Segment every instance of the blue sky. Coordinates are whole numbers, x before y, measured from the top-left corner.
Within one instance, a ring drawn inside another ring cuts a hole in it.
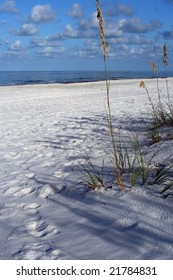
[[[0,0],[0,71],[9,70],[103,70],[103,66],[102,51],[100,45],[98,21],[96,17],[96,4],[94,0],[83,1],[79,0]],[[110,46],[108,58],[109,69],[117,71],[122,70],[150,70],[149,62],[154,61],[160,70],[164,69],[162,63],[162,51],[164,43],[166,42],[168,51],[168,57],[169,61],[168,70],[173,70],[173,23],[172,19],[173,5],[173,0],[100,0],[104,21],[106,35],[106,39]]]

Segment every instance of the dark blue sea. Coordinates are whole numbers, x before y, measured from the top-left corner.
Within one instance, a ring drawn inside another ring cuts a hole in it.
[[[39,84],[60,83],[65,83],[88,82],[105,80],[105,75],[104,71],[0,71],[0,86],[11,85]],[[110,71],[109,76],[110,80],[128,79],[141,78],[154,78],[152,72],[142,72],[124,71],[120,72],[118,71]],[[165,72],[159,72],[159,77],[173,77],[173,71]]]

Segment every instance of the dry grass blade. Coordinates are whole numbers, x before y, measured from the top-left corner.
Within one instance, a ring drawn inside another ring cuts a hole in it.
[[[170,178],[169,174],[173,167],[173,160],[172,156],[170,156],[166,158],[158,168],[156,174],[155,173],[155,178],[154,183],[156,183],[160,184],[165,182],[169,180]]]
[[[165,186],[161,193],[162,194],[163,194],[169,190],[172,189],[173,185],[173,178],[172,174],[173,164],[173,160],[172,156],[170,156],[166,158],[159,167],[157,171],[155,176],[155,180],[154,183],[161,184]],[[167,197],[167,195],[164,196]]]
[[[171,188],[172,188],[173,184],[173,180],[168,183],[170,184],[166,184],[168,185],[162,190],[161,194],[165,193],[167,191]],[[165,198],[169,195],[168,193],[166,196],[165,194]]]

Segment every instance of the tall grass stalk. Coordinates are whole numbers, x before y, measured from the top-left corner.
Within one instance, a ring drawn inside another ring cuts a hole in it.
[[[116,164],[117,178],[120,189],[124,188],[123,187],[122,180],[121,171],[118,159],[116,144],[114,132],[113,127],[112,117],[110,99],[110,80],[108,76],[107,65],[107,49],[108,45],[105,40],[105,34],[104,23],[102,15],[102,11],[101,9],[99,0],[96,0],[97,12],[97,18],[99,22],[100,32],[100,41],[103,52],[104,67],[105,71],[106,85],[107,103],[108,115],[108,127],[111,139],[113,151],[114,159]]]
[[[173,123],[173,107],[172,103],[170,99],[170,95],[169,86],[168,79],[166,76],[166,82],[167,98],[168,102],[167,103],[170,114],[170,117]],[[165,43],[163,47],[163,64],[165,68],[165,70],[168,64],[168,55],[166,43]]]
[[[149,92],[148,89],[145,84],[144,81],[141,81],[140,83],[140,87],[144,88],[145,90],[149,101],[152,109],[153,119],[153,126],[151,130],[151,138],[153,142],[153,143],[158,142],[160,141],[160,137],[158,129],[159,125],[159,118],[157,109],[156,109],[154,104],[152,100]]]
[[[165,70],[168,64],[168,58],[167,49],[166,42],[163,47],[163,64],[165,68]],[[171,104],[170,100],[170,96],[169,89],[168,80],[166,76],[166,86],[167,92],[168,104],[170,105]]]
[[[159,103],[159,107],[160,111],[162,111],[162,107],[161,98],[159,84],[158,75],[158,71],[156,65],[152,60],[150,63],[150,64],[153,70],[153,74],[155,75],[157,86],[158,95]]]
[[[156,114],[156,110],[154,104],[152,100],[149,92],[147,87],[146,86],[144,81],[141,81],[140,83],[140,87],[144,88],[146,91],[147,96],[149,101],[152,108],[152,110],[155,116]]]

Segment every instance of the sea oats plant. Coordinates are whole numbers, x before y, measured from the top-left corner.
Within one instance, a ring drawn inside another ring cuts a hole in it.
[[[158,152],[158,148],[155,153],[151,155],[147,161],[144,155],[148,152],[144,149],[137,136],[132,135],[133,140],[127,144],[122,140],[120,133],[115,135],[113,125],[111,106],[110,99],[110,80],[108,76],[107,65],[107,45],[105,38],[105,31],[103,18],[99,0],[96,0],[97,14],[97,18],[99,22],[100,34],[100,41],[103,53],[103,57],[105,72],[106,89],[107,111],[107,120],[109,133],[112,145],[106,153],[113,167],[114,172],[116,176],[116,182],[118,181],[119,188],[122,190],[124,186],[122,182],[122,178],[128,181],[132,187],[138,184],[143,185],[148,182],[148,178],[152,177],[154,170],[154,158]],[[85,164],[81,163],[82,169],[82,183],[93,189],[101,187],[108,188],[108,184],[110,183],[110,177],[108,182],[108,176],[107,167],[104,160],[102,162],[102,166],[98,167],[93,163],[90,157],[86,153],[86,159]],[[157,68],[154,62],[150,62],[154,74],[156,78],[158,95],[158,102],[155,106],[150,93],[143,80],[140,84],[140,87],[145,89],[151,108],[154,121],[154,128],[152,131],[152,139],[154,143],[160,141],[159,127],[161,122],[165,116],[165,112],[163,107],[159,85],[158,73]],[[163,165],[155,169],[155,176],[153,180],[153,184],[165,182],[166,183],[167,176],[166,174],[167,170]],[[167,49],[165,44],[164,49],[163,61],[166,66],[168,62]],[[167,91],[168,103],[171,109],[171,104],[168,84],[167,82]],[[172,182],[170,179],[163,190],[167,190],[172,186]],[[168,160],[169,166],[172,167],[172,161]],[[110,186],[114,185],[113,179]],[[107,175],[107,179],[105,179],[105,175]],[[112,178],[112,171],[110,173]]]
[[[106,89],[107,111],[107,118],[109,133],[111,139],[112,147],[113,152],[111,152],[111,155],[113,155],[113,160],[115,164],[116,168],[114,168],[114,174],[121,190],[123,188],[122,183],[121,170],[119,162],[118,154],[113,128],[111,109],[110,100],[110,81],[108,77],[107,64],[106,59],[107,57],[107,53],[108,43],[105,42],[105,33],[104,24],[101,7],[100,6],[99,0],[96,0],[97,14],[97,18],[99,22],[100,34],[100,43],[102,48],[103,54],[104,63],[105,71]],[[102,167],[100,168],[96,167],[95,165],[89,156],[85,153],[86,157],[86,160],[84,164],[80,162],[80,164],[82,168],[81,174],[82,172],[81,182],[86,185],[90,187],[91,189],[95,189],[99,187],[105,187],[106,189],[106,184],[104,178],[105,173],[104,169],[104,159],[102,162]]]
[[[161,102],[160,92],[161,92],[159,88],[158,75],[157,76],[157,85],[159,100],[160,105],[157,111],[159,123],[161,125],[172,125],[173,127],[173,105],[170,98],[169,86],[168,82],[168,78],[167,77],[165,78],[166,84],[167,99],[166,106],[163,107],[163,105]],[[163,64],[165,68],[165,70],[168,64],[168,55],[166,43],[165,43],[163,47]]]
[[[140,87],[144,88],[151,106],[152,112],[152,116],[153,124],[151,130],[151,136],[154,143],[158,142],[162,139],[161,138],[159,134],[159,128],[166,125],[167,126],[173,126],[173,105],[171,101],[169,89],[168,79],[167,77],[165,78],[166,82],[166,93],[167,91],[166,98],[167,99],[166,103],[162,102],[161,90],[160,89],[158,75],[158,71],[155,63],[154,62],[150,62],[150,64],[153,70],[153,72],[156,78],[157,89],[158,97],[158,103],[154,103],[147,87],[143,80],[140,84]],[[165,68],[167,67],[168,63],[168,59],[167,48],[166,44],[164,44],[163,49],[163,63]]]
[[[145,89],[147,96],[151,106],[153,119],[153,126],[151,129],[151,136],[153,143],[154,143],[158,142],[162,140],[160,132],[161,127],[166,126],[173,126],[173,105],[171,101],[169,88],[168,79],[167,77],[165,78],[166,82],[166,95],[167,101],[166,103],[162,103],[161,92],[159,85],[158,74],[157,68],[154,62],[150,62],[151,67],[152,65],[153,73],[155,74],[156,78],[158,97],[158,103],[154,104],[148,89],[145,84],[142,80],[139,86]],[[154,177],[153,184],[159,184],[164,186],[164,188],[161,193],[166,196],[170,194],[169,193],[165,195],[165,194],[165,192],[169,191],[173,186],[173,170],[173,160],[172,155],[168,157],[162,162],[162,163],[156,166],[156,169]],[[168,56],[166,42],[163,47],[163,64],[165,68],[165,70],[168,64]]]
[[[108,117],[108,126],[112,144],[113,152],[113,154],[116,166],[117,178],[120,189],[122,189],[123,188],[122,181],[121,171],[118,159],[117,149],[116,144],[114,132],[113,128],[112,117],[110,99],[110,81],[108,77],[107,64],[107,59],[106,61],[107,55],[107,50],[108,44],[105,39],[105,34],[104,23],[103,19],[102,12],[99,0],[96,0],[97,14],[97,18],[99,22],[100,32],[100,42],[103,52],[104,66],[105,70],[106,86],[107,101]]]

